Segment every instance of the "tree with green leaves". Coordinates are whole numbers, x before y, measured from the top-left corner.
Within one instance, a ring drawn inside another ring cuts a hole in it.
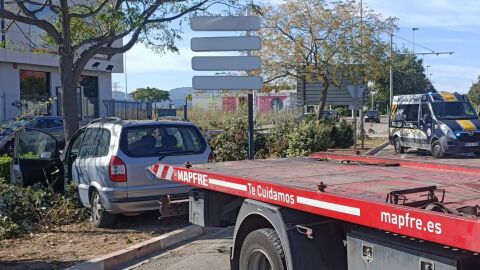
[[[260,10],[264,17],[264,27],[259,31],[259,35],[263,40],[263,47],[259,53],[263,61],[263,67],[262,72],[266,83],[291,83],[295,81],[304,79],[308,82],[320,82],[322,86],[322,96],[317,117],[321,118],[327,101],[328,89],[332,86],[341,87],[347,80],[355,84],[369,81],[379,71],[378,67],[385,64],[390,48],[383,37],[385,33],[393,32],[396,28],[395,19],[391,18],[383,19],[372,10],[364,7],[362,22],[360,17],[362,8],[358,2],[352,1],[343,1],[331,3],[324,0],[289,0],[276,5],[263,5]]]
[[[480,76],[478,76],[477,81],[474,83],[472,85],[469,90],[468,95],[468,97],[472,103],[473,103],[479,107],[480,107]]]
[[[130,94],[134,100],[144,102],[163,102],[169,100],[169,92],[164,90],[162,90],[155,88],[148,87],[144,88],[139,88],[134,91]]]
[[[423,66],[423,61],[407,51],[394,53],[392,61],[393,81],[393,95],[419,94],[429,92],[434,92],[436,91],[430,81],[426,76]],[[389,65],[384,65],[382,68],[382,72],[378,72],[376,77],[372,78],[373,85],[369,86],[370,94],[375,91],[374,102],[381,112],[386,112],[389,104],[390,90],[390,86]]]
[[[109,59],[114,55],[126,52],[138,42],[144,42],[148,46],[158,52],[169,51],[179,51],[175,44],[180,37],[182,20],[185,16],[204,11],[214,4],[228,4],[235,0],[184,0],[180,1],[166,0],[91,0],[79,1],[57,0],[17,0],[13,1],[5,1],[5,5],[0,8],[0,18],[6,19],[7,23],[13,22],[26,24],[43,30],[44,36],[41,40],[50,52],[59,56],[59,62],[63,101],[62,105],[65,122],[65,133],[68,141],[79,126],[77,117],[76,90],[80,75],[91,58],[98,55],[104,56]]]

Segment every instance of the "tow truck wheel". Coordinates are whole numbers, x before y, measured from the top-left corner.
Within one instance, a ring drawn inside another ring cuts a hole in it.
[[[394,141],[394,147],[395,151],[397,154],[401,154],[405,152],[405,148],[401,146],[401,142],[399,137],[396,137]]]
[[[113,226],[115,222],[115,216],[111,214],[108,213],[103,206],[101,202],[101,198],[98,192],[96,190],[92,192],[91,203],[91,220],[94,226],[96,227],[103,228],[107,228]]]
[[[431,149],[432,155],[436,158],[441,158],[445,157],[445,153],[439,140],[437,140],[432,143],[432,151]]]
[[[280,239],[275,230],[268,228],[252,231],[245,239],[240,252],[239,267],[240,270],[286,270],[285,256]]]

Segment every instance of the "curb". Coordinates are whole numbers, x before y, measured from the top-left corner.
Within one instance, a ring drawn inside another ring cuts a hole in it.
[[[388,140],[386,141],[372,149],[369,150],[362,155],[374,155],[376,154],[386,147],[390,144],[390,141]]]
[[[106,255],[99,258],[93,259],[67,268],[67,270],[106,270],[113,269],[130,261],[141,258],[184,241],[191,239],[203,234],[203,228],[197,225],[189,225],[187,227],[170,232],[143,242],[112,253]]]

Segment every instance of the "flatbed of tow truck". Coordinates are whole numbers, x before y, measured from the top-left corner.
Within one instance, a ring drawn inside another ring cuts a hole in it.
[[[417,162],[400,160],[328,153],[318,153],[306,158],[299,158],[252,160],[195,165],[191,168],[178,167],[161,164],[155,164],[149,168],[158,178],[187,184],[198,188],[220,192],[340,220],[388,232],[407,236],[473,252],[480,252],[480,221],[478,204],[480,206],[480,167],[470,167]]]

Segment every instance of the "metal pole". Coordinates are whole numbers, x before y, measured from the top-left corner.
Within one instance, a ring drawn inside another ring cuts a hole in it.
[[[389,73],[390,78],[389,93],[389,113],[390,111],[392,106],[393,96],[393,66],[392,68],[393,62],[393,33],[391,33],[390,36],[390,62]]]
[[[188,121],[188,111],[187,113],[188,107],[188,97],[185,98],[184,113],[184,120],[187,121]]]
[[[355,92],[354,90],[355,95],[354,100],[354,135],[354,150],[357,150],[357,115],[357,106],[358,88],[359,87],[355,86]]]
[[[125,96],[124,113],[124,119],[127,119],[127,103],[128,89],[127,72],[127,52],[125,52],[124,55],[124,65],[125,83]]]
[[[253,112],[253,94],[249,92],[248,97],[248,159],[254,159],[254,131]]]

